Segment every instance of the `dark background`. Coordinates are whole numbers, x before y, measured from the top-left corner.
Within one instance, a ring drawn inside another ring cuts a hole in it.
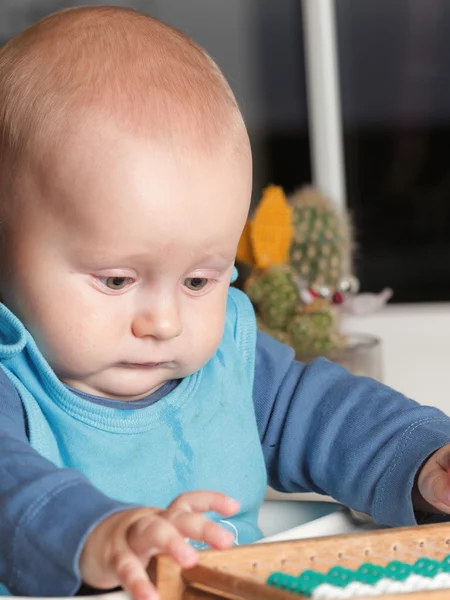
[[[394,288],[396,302],[450,301],[450,1],[441,0],[336,0],[348,205],[353,218],[357,242],[355,265],[364,291],[377,291],[386,286]],[[311,180],[301,8],[301,0],[142,0],[95,2],[65,0],[0,0],[0,44],[36,20],[57,9],[79,5],[108,4],[138,8],[185,30],[206,48],[224,70],[241,104],[248,126],[254,152],[255,177],[254,204],[258,201],[261,189],[270,182],[283,185],[288,192]]]

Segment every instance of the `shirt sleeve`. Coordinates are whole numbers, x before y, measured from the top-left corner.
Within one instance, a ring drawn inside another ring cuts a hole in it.
[[[267,468],[269,484],[275,489],[286,492],[311,491],[328,495],[348,506],[371,515],[377,523],[392,526],[411,525],[417,523],[412,504],[411,492],[416,474],[424,461],[435,451],[450,441],[450,419],[437,408],[421,405],[373,379],[357,376],[325,359],[317,359],[308,366],[294,360],[294,351],[262,332],[258,332],[256,352],[254,391],[254,403],[259,432]]]
[[[78,565],[80,553],[86,538],[95,526],[109,515],[131,507],[106,497],[94,487],[76,470],[60,469],[33,450],[28,442],[25,417],[20,397],[6,375],[0,369],[0,580],[13,595],[28,596],[69,596],[75,594],[81,583]]]

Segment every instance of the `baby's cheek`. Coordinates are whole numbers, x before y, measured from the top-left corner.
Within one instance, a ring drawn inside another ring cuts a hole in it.
[[[204,353],[208,355],[208,359],[214,354],[220,344],[223,334],[225,320],[223,315],[220,313],[206,315],[203,324],[203,328],[202,345]]]
[[[227,293],[223,292],[223,298],[220,289],[218,294],[203,297],[201,302],[190,304],[185,310],[183,317],[183,342],[185,357],[185,362],[189,362],[195,371],[202,367],[214,354],[220,344],[223,335],[226,312],[226,301]]]
[[[112,340],[105,339],[102,333],[103,329],[95,319],[91,319],[89,313],[73,313],[69,304],[66,312],[58,311],[52,315],[53,317],[40,322],[36,334],[36,341],[42,353],[56,374],[61,377],[71,377],[84,374],[94,368],[101,357],[105,358],[108,348],[111,348]]]
[[[86,343],[83,332],[77,331],[71,332],[70,328],[65,329],[67,330],[62,329],[57,332],[53,329],[52,335],[42,336],[37,342],[43,355],[57,375],[61,377],[73,376],[84,371],[87,363],[90,359],[92,354],[90,344]]]

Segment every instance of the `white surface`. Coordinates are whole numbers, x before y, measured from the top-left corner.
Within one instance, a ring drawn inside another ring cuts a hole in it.
[[[341,505],[329,502],[319,502],[275,500],[273,501],[264,502],[259,515],[259,525],[265,537],[280,534],[280,533],[319,519],[325,516],[342,510]]]
[[[314,185],[334,201],[339,208],[344,209],[346,205],[346,200],[342,137],[342,124],[336,35],[334,0],[303,0],[303,10],[307,90],[312,168]]]
[[[264,538],[260,543],[274,542],[327,536],[357,533],[378,528],[370,521],[357,521],[348,510],[341,508],[339,510],[310,522]]]
[[[344,328],[350,331],[370,333],[380,338],[382,342],[383,381],[387,384],[421,403],[436,406],[450,415],[450,303],[435,304],[389,305],[374,315],[345,317]]]

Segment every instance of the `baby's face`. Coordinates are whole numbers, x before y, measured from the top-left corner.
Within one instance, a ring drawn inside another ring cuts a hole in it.
[[[239,237],[247,215],[251,184],[251,163],[249,155],[226,152],[206,156],[194,149],[189,154],[121,135],[112,127],[87,128],[67,139],[64,149],[45,169],[41,167],[25,177],[21,192],[26,196],[22,214],[16,216],[8,238],[10,276],[2,285],[2,298],[30,330],[43,354],[60,379],[74,388],[96,395],[122,399],[135,399],[147,395],[169,380],[187,376],[202,367],[215,352],[222,336],[227,295]]]

